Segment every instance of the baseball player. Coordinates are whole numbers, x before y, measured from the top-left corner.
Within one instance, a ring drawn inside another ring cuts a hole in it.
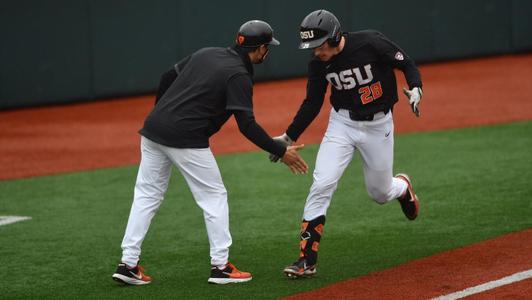
[[[307,15],[302,22],[300,32],[301,40],[300,49],[312,49],[313,57],[308,66],[307,95],[293,121],[284,134],[274,138],[289,146],[296,141],[318,114],[322,106],[327,87],[332,86],[330,99],[332,106],[328,127],[320,146],[313,175],[313,182],[305,204],[300,239],[300,255],[297,261],[283,270],[288,277],[310,276],[315,274],[319,244],[325,222],[325,216],[338,182],[352,158],[355,151],[359,151],[363,164],[365,183],[368,193],[373,200],[381,205],[397,199],[405,216],[411,221],[417,217],[419,209],[418,199],[414,192],[409,177],[404,174],[392,175],[394,131],[392,111],[398,97],[394,68],[400,69],[404,74],[409,86],[405,91],[414,113],[419,117],[419,105],[422,93],[422,84],[419,72],[413,61],[396,45],[379,32],[372,30],[342,33],[339,21],[333,14],[325,10],[318,10]],[[277,159],[274,154],[269,156],[273,162]]]
[[[203,48],[183,59],[162,76],[156,98],[156,104],[146,119],[141,130],[141,160],[134,192],[134,198],[122,244],[122,260],[112,278],[117,281],[133,285],[149,284],[151,279],[139,264],[142,243],[152,219],[162,202],[168,186],[172,165],[176,166],[184,177],[197,204],[203,211],[209,241],[212,268],[208,282],[218,284],[246,282],[253,278],[249,272],[240,271],[228,261],[229,249],[232,241],[229,229],[229,217],[227,195],[216,161],[209,147],[209,139],[233,115],[242,134],[259,147],[279,157],[295,173],[306,173],[308,168],[297,152],[303,145],[287,146],[274,140],[255,122],[252,103],[253,65],[265,61],[270,45],[279,45],[269,24],[258,19],[243,24],[238,31],[235,46],[226,48]]]

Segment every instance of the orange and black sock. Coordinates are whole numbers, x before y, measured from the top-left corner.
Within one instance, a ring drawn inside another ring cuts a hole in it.
[[[301,227],[300,240],[300,257],[304,257],[306,260],[308,265],[315,265],[317,261],[319,243],[323,232],[323,228],[325,223],[325,216],[323,215],[309,221],[303,220]]]

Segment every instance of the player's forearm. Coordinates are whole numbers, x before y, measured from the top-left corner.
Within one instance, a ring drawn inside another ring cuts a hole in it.
[[[422,87],[422,82],[420,73],[413,60],[409,59],[402,63],[399,67],[399,68],[403,73],[410,89],[411,89],[415,87]]]

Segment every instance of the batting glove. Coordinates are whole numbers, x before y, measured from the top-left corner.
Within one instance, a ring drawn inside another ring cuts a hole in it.
[[[293,142],[289,136],[285,133],[283,135],[271,138],[274,140],[274,141],[286,147],[290,146],[294,143]],[[278,162],[280,158],[280,157],[274,154],[270,154],[269,157],[270,161],[273,162]]]
[[[403,88],[403,90],[404,94],[408,97],[410,105],[413,111],[418,118],[420,115],[419,107],[418,107],[422,97],[422,89],[419,87],[415,87],[411,89],[413,90],[409,90],[405,88]]]

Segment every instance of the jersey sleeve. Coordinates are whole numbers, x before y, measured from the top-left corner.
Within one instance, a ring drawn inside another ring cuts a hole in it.
[[[286,133],[292,140],[296,141],[299,137],[313,121],[319,113],[323,104],[326,91],[328,84],[325,78],[325,72],[323,63],[322,63],[316,59],[310,61],[308,68],[308,75],[306,96],[291,124],[287,128]]]
[[[280,157],[284,156],[286,151],[286,147],[280,144],[273,140],[255,120],[254,115],[252,111],[241,110],[237,110],[233,112],[240,131],[246,138],[262,149],[268,152]]]
[[[157,103],[164,94],[179,75],[185,66],[189,61],[191,56],[188,56],[183,59],[174,65],[174,67],[163,74],[161,77],[157,91],[155,103]]]
[[[190,55],[184,58],[180,61],[174,65],[174,69],[178,76],[180,74],[186,65],[190,60],[191,56]]]
[[[155,105],[159,100],[165,94],[168,89],[177,77],[177,73],[176,73],[175,69],[170,69],[162,75],[159,84],[156,95]]]
[[[245,74],[236,74],[229,79],[227,83],[226,97],[227,101],[226,108],[228,110],[240,110],[253,111],[253,106],[252,100],[253,86],[252,81],[249,75]]]
[[[389,64],[394,68],[399,69],[403,72],[410,89],[414,87],[422,87],[421,75],[414,61],[396,44],[390,40],[380,32],[376,32],[376,35],[372,42],[373,46],[383,61]]]

